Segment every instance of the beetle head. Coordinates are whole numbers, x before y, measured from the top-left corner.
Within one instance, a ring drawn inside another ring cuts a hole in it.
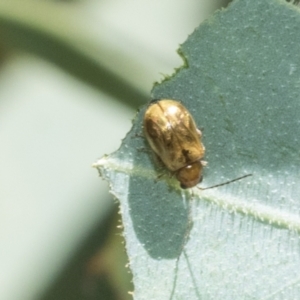
[[[185,189],[190,188],[195,186],[202,181],[202,172],[203,166],[200,160],[195,162],[184,167],[177,171],[176,176],[177,179],[180,183],[181,188]]]

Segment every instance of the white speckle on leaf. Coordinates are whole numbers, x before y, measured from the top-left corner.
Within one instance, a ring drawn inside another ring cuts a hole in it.
[[[297,68],[295,64],[290,64],[289,75],[291,75],[295,72]]]

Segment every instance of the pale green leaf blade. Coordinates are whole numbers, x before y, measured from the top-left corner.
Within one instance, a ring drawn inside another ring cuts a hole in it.
[[[180,48],[188,65],[179,71],[175,76],[156,86],[152,97],[180,99],[193,115],[199,127],[203,129],[203,137],[208,165],[205,170],[203,186],[209,186],[249,173],[254,175],[243,180],[214,189],[204,191],[196,190],[182,191],[174,180],[164,177],[155,182],[161,172],[142,136],[142,120],[145,107],[138,113],[133,127],[117,152],[100,160],[97,165],[103,177],[110,181],[112,192],[120,201],[128,252],[135,285],[134,299],[300,299],[299,263],[300,199],[299,171],[300,167],[300,50],[300,14],[297,8],[283,1],[267,0],[246,1],[242,0],[233,2],[226,10],[219,12],[195,31]]]

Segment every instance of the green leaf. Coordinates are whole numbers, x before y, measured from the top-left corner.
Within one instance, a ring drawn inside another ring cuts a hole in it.
[[[112,192],[119,200],[128,252],[135,285],[135,299],[300,299],[299,263],[300,197],[299,171],[300,167],[300,59],[300,14],[296,7],[279,0],[234,1],[226,10],[220,11],[196,30],[181,47],[180,52],[187,64],[174,75],[154,87],[153,98],[168,98],[181,100],[194,117],[198,126],[203,129],[203,137],[208,165],[205,169],[202,187],[220,183],[250,173],[254,176],[217,188],[203,191],[198,189],[181,190],[177,182],[168,176],[158,177],[162,170],[142,135],[142,122],[145,106],[137,115],[132,129],[126,137],[118,151],[98,161],[96,165],[103,177],[109,180]]]

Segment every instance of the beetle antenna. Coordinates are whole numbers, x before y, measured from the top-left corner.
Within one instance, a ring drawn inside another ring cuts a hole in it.
[[[244,175],[240,177],[224,182],[219,184],[204,188],[198,187],[200,190],[205,190],[214,188],[229,184],[230,183],[243,179],[247,177],[252,176],[252,174],[247,174],[245,175]]]

